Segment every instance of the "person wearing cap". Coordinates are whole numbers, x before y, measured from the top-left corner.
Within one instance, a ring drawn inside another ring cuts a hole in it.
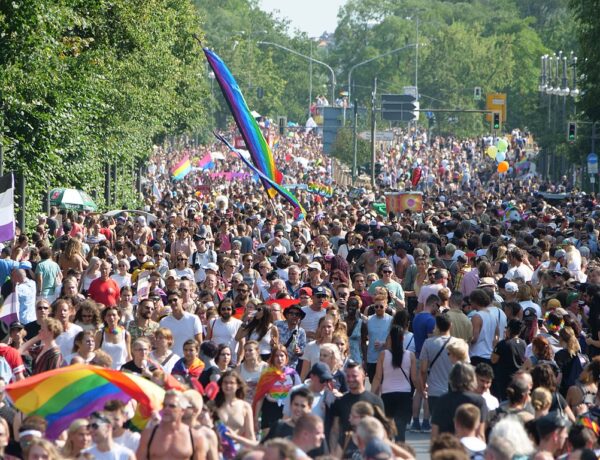
[[[535,460],[553,460],[558,454],[562,452],[568,437],[568,429],[571,425],[568,419],[557,411],[552,411],[537,420],[535,425],[539,439],[536,455],[534,457]]]
[[[83,454],[90,454],[94,459],[103,460],[136,460],[136,455],[132,450],[122,445],[115,443],[113,439],[113,429],[111,421],[108,415],[103,411],[91,413],[89,426],[94,446],[83,451]]]
[[[307,342],[306,331],[300,325],[301,320],[306,316],[305,312],[299,306],[294,304],[285,309],[283,313],[285,320],[275,322],[279,332],[279,343],[284,345],[288,351],[289,366],[293,368],[297,368],[300,361],[299,358],[303,355]]]
[[[333,287],[330,282],[321,278],[322,271],[322,267],[320,263],[316,261],[313,261],[307,266],[309,279],[302,287],[309,287],[313,289],[313,291],[318,287],[323,287],[329,289],[332,293]]]
[[[302,306],[302,311],[305,313],[301,323],[301,326],[306,332],[308,340],[314,340],[319,321],[325,316],[327,312],[325,308],[329,295],[326,288],[319,286],[313,289],[306,287],[301,288],[299,292],[299,296],[301,303],[306,302],[307,306]],[[311,297],[310,302],[306,297],[310,295]]]

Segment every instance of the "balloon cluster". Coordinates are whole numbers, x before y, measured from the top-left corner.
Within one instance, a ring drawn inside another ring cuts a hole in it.
[[[325,198],[331,198],[333,195],[333,188],[330,186],[318,183],[313,182],[309,182],[307,185],[309,193],[313,193]]]
[[[507,172],[509,168],[509,164],[506,158],[508,147],[508,142],[504,139],[500,139],[496,145],[489,146],[486,151],[487,155],[498,163],[497,168],[498,173],[502,174]]]

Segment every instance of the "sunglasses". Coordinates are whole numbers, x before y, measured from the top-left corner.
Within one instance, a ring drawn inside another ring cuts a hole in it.
[[[219,310],[222,311],[232,311],[234,310],[230,307],[223,307]]]
[[[376,246],[376,249],[383,250],[384,248],[384,246]]]
[[[297,317],[301,316],[299,312],[290,312],[286,314],[289,316],[296,317]]]
[[[38,312],[39,311],[50,310],[50,307],[44,306],[39,306],[41,307],[37,307]]]
[[[180,299],[176,298],[170,298],[169,300],[168,298],[168,303],[175,303]]]
[[[177,261],[186,261],[189,259],[185,258],[177,258]]]
[[[380,309],[384,309],[387,307],[383,305],[375,305],[374,308],[379,310]]]
[[[238,291],[241,293],[247,293],[250,291],[246,289],[242,289]]]

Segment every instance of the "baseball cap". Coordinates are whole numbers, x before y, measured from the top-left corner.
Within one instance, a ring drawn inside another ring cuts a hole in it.
[[[373,438],[366,444],[363,456],[366,460],[386,460],[392,458],[392,452],[391,448],[388,443],[383,440],[379,438]]]
[[[518,286],[516,283],[512,282],[507,282],[504,288],[507,291],[505,292],[514,293],[518,292]]]
[[[194,234],[193,239],[194,242],[207,239],[205,235],[198,234]]]
[[[177,280],[179,277],[174,269],[170,269],[172,270],[168,270],[166,274],[165,279],[172,277]]]
[[[565,417],[559,414],[558,411],[553,411],[538,419],[536,423],[536,428],[541,439],[545,437],[554,431],[563,428],[567,428],[571,426],[570,421]]]
[[[310,262],[312,263],[308,264],[308,268],[311,269],[322,270],[321,264],[320,264],[317,262]]]
[[[567,256],[566,255],[566,251],[562,249],[557,249],[559,250],[555,251],[554,256],[555,258],[559,258]]]
[[[536,310],[532,307],[529,307],[525,309],[523,313],[523,319],[528,320],[532,320],[536,318],[537,318]]]
[[[328,381],[333,380],[333,376],[329,367],[326,363],[318,362],[313,365],[311,370],[311,374],[317,376],[320,380],[324,381]]]
[[[10,330],[18,329],[21,330],[25,328],[23,324],[21,322],[17,321],[13,321],[10,325]]]
[[[313,295],[316,296],[323,295],[328,296],[329,294],[328,290],[326,288],[322,286],[319,286],[314,289],[313,290]]]
[[[218,272],[219,270],[218,264],[211,262],[202,267],[205,270],[211,270],[215,272]]]
[[[559,300],[555,298],[550,298],[547,303],[547,307],[548,309],[552,309],[561,308],[561,303]]]
[[[312,297],[313,293],[313,290],[309,287],[304,287],[299,290],[299,295],[306,295]]]

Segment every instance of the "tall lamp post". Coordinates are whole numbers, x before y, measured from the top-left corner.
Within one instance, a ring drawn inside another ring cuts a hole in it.
[[[356,64],[351,67],[348,73],[348,100],[351,101],[352,85],[352,75],[355,69],[359,67],[379,59],[396,53],[409,48],[418,46],[414,43],[413,43],[384,53]]]
[[[542,97],[548,96],[548,129],[556,132],[556,121],[558,117],[552,117],[552,102],[553,96],[556,96],[556,112],[558,112],[559,97],[562,97],[562,106],[560,110],[560,131],[565,131],[565,124],[567,117],[567,98],[570,97],[574,100],[580,93],[577,87],[577,58],[572,51],[568,57],[561,50],[557,54],[541,56],[541,69],[538,89]],[[576,107],[573,103],[573,111]],[[548,158],[548,167],[550,158]]]
[[[310,63],[314,63],[319,64],[327,68],[330,73],[332,86],[331,91],[331,104],[334,104],[335,100],[335,96],[336,80],[334,70],[327,64],[310,56],[305,55],[294,50],[279,44],[271,42],[265,41],[258,41],[257,44],[262,45],[273,46],[279,48],[308,60]]]

